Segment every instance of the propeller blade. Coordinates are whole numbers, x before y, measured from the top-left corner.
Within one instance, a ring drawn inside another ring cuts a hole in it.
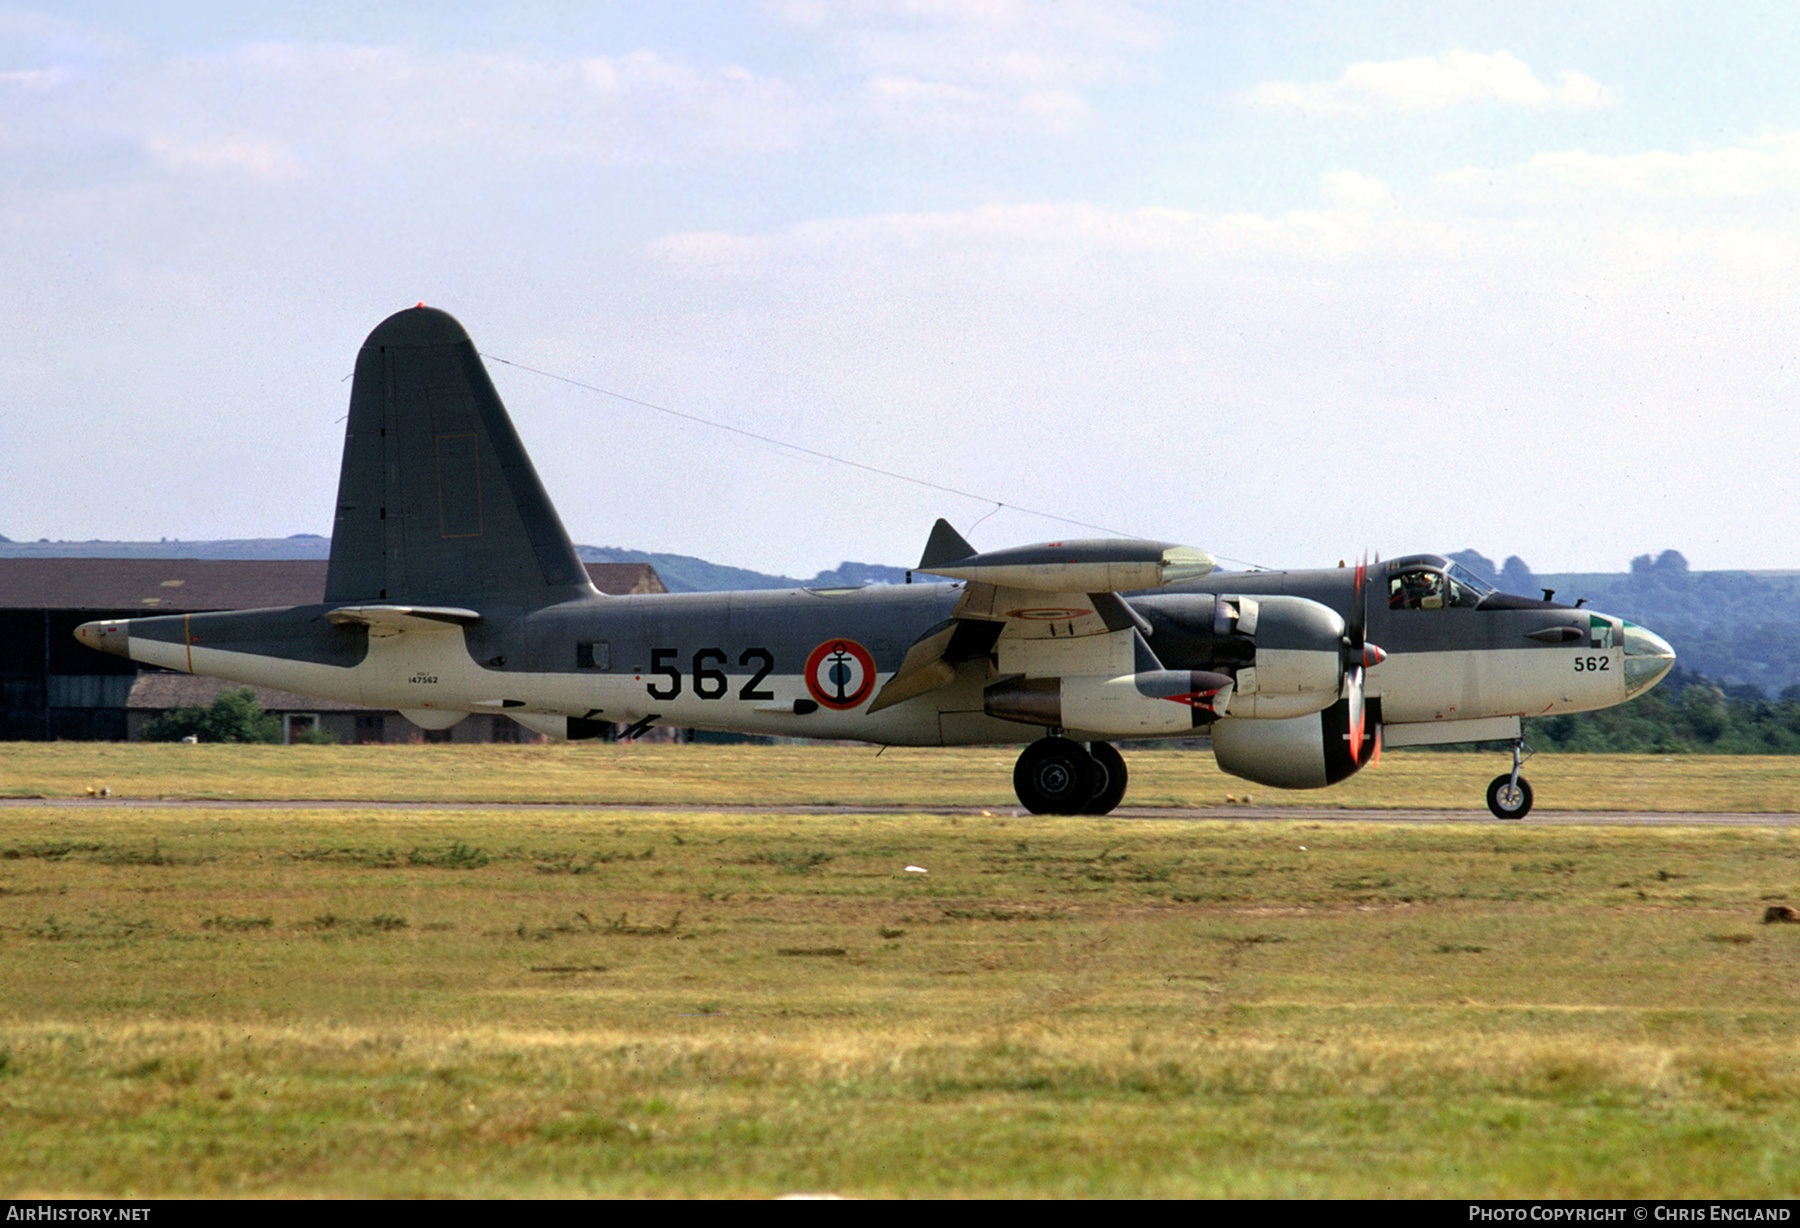
[[[1348,706],[1348,735],[1352,759],[1359,764],[1376,762],[1379,758],[1381,736],[1379,723],[1369,724],[1364,692],[1365,671],[1384,662],[1388,655],[1381,647],[1366,640],[1370,562],[1367,551],[1354,570],[1352,596],[1343,639],[1343,696]]]

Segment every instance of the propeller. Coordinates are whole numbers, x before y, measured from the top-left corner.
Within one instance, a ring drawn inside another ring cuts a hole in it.
[[[1366,670],[1380,664],[1386,657],[1386,652],[1366,639],[1369,561],[1366,556],[1355,568],[1352,599],[1344,640],[1344,666],[1343,697],[1348,703],[1348,738],[1352,760],[1360,766],[1378,762],[1380,749],[1380,727],[1368,730],[1364,690]]]

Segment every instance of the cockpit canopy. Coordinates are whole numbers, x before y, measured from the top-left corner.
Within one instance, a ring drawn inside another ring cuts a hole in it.
[[[1427,610],[1451,608],[1473,609],[1481,607],[1491,597],[1502,596],[1495,587],[1459,564],[1436,555],[1416,555],[1388,562],[1385,566],[1388,608],[1392,610]]]

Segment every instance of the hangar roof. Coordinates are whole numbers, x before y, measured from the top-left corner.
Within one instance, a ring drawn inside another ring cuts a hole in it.
[[[260,608],[316,604],[323,599],[327,566],[326,560],[216,560],[176,559],[0,558],[0,609],[141,609],[147,613]],[[634,563],[587,563],[587,569],[597,588],[608,594],[667,592],[652,566]]]

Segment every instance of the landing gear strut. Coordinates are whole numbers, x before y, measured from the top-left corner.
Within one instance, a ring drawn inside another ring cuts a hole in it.
[[[1089,750],[1096,768],[1096,781],[1093,793],[1081,813],[1092,815],[1104,815],[1111,812],[1122,801],[1128,786],[1128,772],[1122,756],[1109,742],[1090,743]]]
[[[1503,773],[1491,782],[1487,790],[1487,803],[1493,815],[1504,820],[1522,819],[1532,809],[1533,793],[1530,784],[1519,774],[1522,763],[1532,753],[1527,749],[1522,734],[1512,742],[1513,765],[1510,773]]]
[[[1063,736],[1050,736],[1028,745],[1019,756],[1014,773],[1015,791],[1022,805],[1036,814],[1107,814],[1124,798],[1128,783],[1128,774],[1123,758],[1116,749],[1106,742],[1095,742],[1086,747]]]

